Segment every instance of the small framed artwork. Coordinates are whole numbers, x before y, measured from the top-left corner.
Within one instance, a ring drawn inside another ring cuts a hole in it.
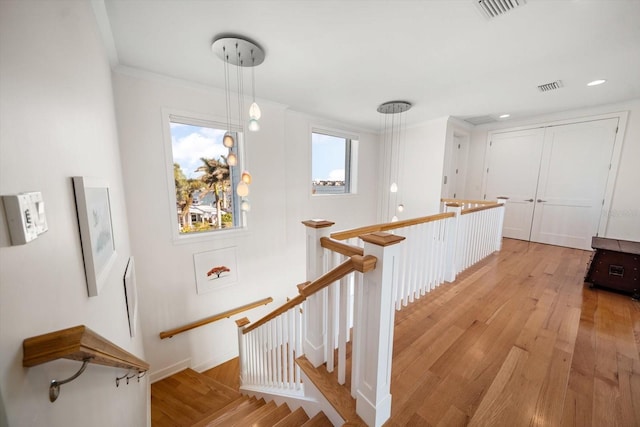
[[[196,280],[197,293],[200,294],[213,291],[233,285],[237,280],[237,270],[236,247],[221,249],[197,253],[193,255]]]
[[[136,332],[137,310],[137,289],[135,273],[134,257],[131,256],[126,267],[124,277],[124,283],[125,299],[127,311],[130,333],[130,337],[135,337]]]
[[[73,177],[73,182],[77,211],[88,292],[89,296],[97,296],[105,282],[117,256],[116,251],[112,223],[109,188],[107,183],[101,179],[82,177]]]

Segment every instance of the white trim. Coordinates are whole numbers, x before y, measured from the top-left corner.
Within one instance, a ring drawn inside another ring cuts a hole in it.
[[[193,370],[201,373],[215,367],[220,365],[234,358],[238,357],[238,351],[227,352],[222,356],[210,359],[192,367]]]
[[[191,359],[187,358],[157,371],[154,371],[149,374],[149,383],[151,384],[161,380],[190,367]]]
[[[622,152],[628,119],[629,111],[624,111],[617,113],[619,118],[617,132],[615,138],[611,161],[611,167],[607,179],[607,183],[604,198],[604,202],[602,207],[598,232],[599,236],[607,236],[610,216],[608,214],[603,222],[603,213],[606,212],[610,213],[613,202],[613,197],[617,181],[618,173]]]

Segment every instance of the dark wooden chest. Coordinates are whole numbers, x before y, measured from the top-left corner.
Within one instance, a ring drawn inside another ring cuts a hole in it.
[[[634,299],[640,299],[640,242],[636,242],[598,237],[593,237],[591,246],[595,251],[592,257],[585,280],[593,286],[603,287],[625,292],[631,293]]]

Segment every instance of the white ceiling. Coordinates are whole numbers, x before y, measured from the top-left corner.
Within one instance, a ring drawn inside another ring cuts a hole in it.
[[[405,100],[415,104],[406,116],[409,124],[449,115],[465,117],[511,113],[511,119],[616,102],[640,97],[640,0],[528,0],[524,6],[491,20],[482,16],[472,0],[373,1],[353,0],[228,1],[208,0],[103,0],[97,6],[99,21],[110,27],[117,65],[132,67],[224,89],[223,63],[210,49],[216,35],[226,33],[241,34],[257,42],[267,51],[264,63],[255,69],[257,97],[288,105],[293,109],[371,129],[379,129],[381,119],[375,108],[385,101]],[[552,92],[540,93],[536,86],[561,79],[565,87]],[[605,85],[588,88],[585,83],[600,78],[608,79]]]

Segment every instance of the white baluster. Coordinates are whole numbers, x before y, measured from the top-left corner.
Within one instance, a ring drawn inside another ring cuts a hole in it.
[[[445,264],[443,277],[445,281],[452,282],[454,281],[459,271],[458,269],[460,254],[464,249],[461,244],[462,240],[462,234],[464,231],[462,228],[462,217],[461,213],[462,207],[458,204],[447,204],[447,212],[454,212],[455,216],[448,219],[445,225],[448,229],[446,242],[444,244],[446,252],[445,257]]]

